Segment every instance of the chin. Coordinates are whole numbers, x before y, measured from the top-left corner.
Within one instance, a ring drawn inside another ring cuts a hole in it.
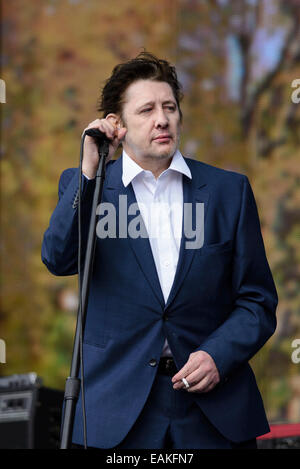
[[[166,153],[163,153],[152,155],[152,158],[158,160],[168,159],[172,157],[173,157],[173,156],[175,152],[170,152]]]
[[[161,159],[167,159],[173,157],[176,151],[176,148],[171,148],[163,150],[160,152],[158,152],[156,158]]]

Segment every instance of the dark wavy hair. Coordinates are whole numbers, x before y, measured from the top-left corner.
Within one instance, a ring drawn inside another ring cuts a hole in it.
[[[181,121],[182,119],[182,113],[180,107],[180,102],[183,98],[182,87],[178,80],[175,67],[165,60],[159,59],[151,53],[144,51],[134,58],[124,63],[119,64],[115,66],[110,77],[106,81],[101,94],[98,105],[98,111],[102,113],[104,118],[110,113],[118,114],[122,116],[122,110],[124,102],[124,96],[127,89],[132,83],[140,79],[149,79],[155,81],[160,81],[168,83],[172,89],[179,111]]]

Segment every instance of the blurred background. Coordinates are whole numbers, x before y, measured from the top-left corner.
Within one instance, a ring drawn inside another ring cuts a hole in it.
[[[101,1],[95,0],[2,0],[2,43],[1,78],[6,82],[6,102],[1,104],[1,286],[0,337],[6,343],[6,363],[0,363],[1,376],[35,371],[49,387],[64,389],[70,366],[77,308],[77,278],[53,277],[42,264],[40,255],[42,238],[56,203],[59,176],[65,168],[78,166],[81,132],[88,123],[99,116],[96,110],[101,88],[115,64],[133,57],[144,49],[170,61],[176,66],[185,94],[183,103],[184,127],[181,149],[184,155],[220,167],[248,175],[256,198],[267,255],[279,295],[278,326],[275,334],[252,361],[270,422],[300,422],[300,340],[297,351],[295,339],[300,339],[300,0],[153,0],[149,1],[119,0]]]

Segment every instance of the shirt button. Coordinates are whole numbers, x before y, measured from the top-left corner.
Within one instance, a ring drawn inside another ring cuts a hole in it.
[[[152,359],[149,361],[149,365],[153,367],[155,367],[157,364],[157,360],[156,359]]]

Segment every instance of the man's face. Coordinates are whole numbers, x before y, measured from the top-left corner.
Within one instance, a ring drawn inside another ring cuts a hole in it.
[[[138,80],[130,85],[125,92],[122,116],[123,124],[128,129],[123,143],[123,147],[127,154],[138,163],[149,162],[149,159],[168,159],[173,156],[179,144],[180,132],[181,127],[179,110],[171,88],[169,83],[149,80]]]

